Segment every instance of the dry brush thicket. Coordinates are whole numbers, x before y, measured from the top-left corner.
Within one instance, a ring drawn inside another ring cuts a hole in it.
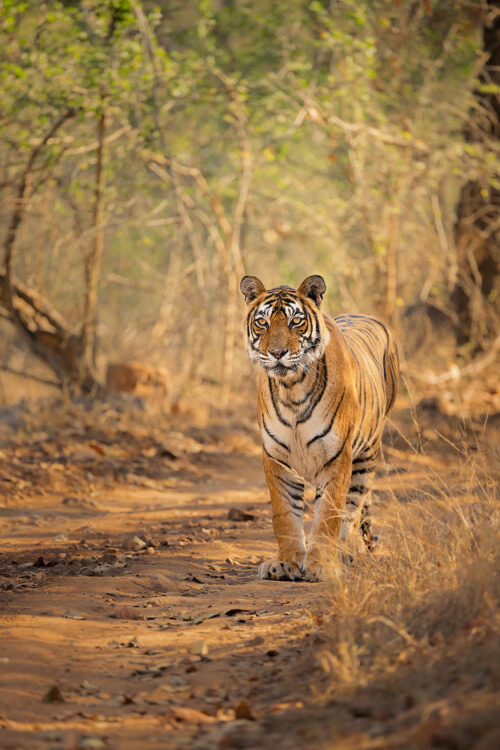
[[[1,152],[5,277],[1,276],[2,311],[4,336],[3,365],[18,369],[34,368],[25,351],[41,356],[59,380],[73,380],[86,391],[103,379],[108,361],[139,360],[169,367],[177,391],[201,379],[223,386],[223,397],[247,375],[239,330],[243,310],[237,284],[244,271],[258,274],[267,284],[298,283],[309,273],[320,272],[327,278],[329,310],[375,312],[396,327],[409,357],[435,351],[432,337],[447,346],[428,358],[431,372],[443,372],[456,360],[458,334],[461,358],[489,345],[498,297],[496,261],[489,248],[497,233],[496,71],[480,32],[498,26],[495,3],[351,3],[295,3],[270,7],[265,3],[173,4],[158,14],[149,2],[92,2],[6,5],[3,11],[5,136]],[[467,186],[485,205],[466,207],[459,191]],[[468,333],[456,304],[467,306]],[[29,348],[19,349],[19,333]],[[23,283],[29,298],[18,296]],[[460,200],[460,223],[454,222]]]
[[[374,508],[381,543],[376,554],[358,556],[352,569],[333,580],[321,611],[313,610],[312,618],[323,634],[314,650],[321,675],[313,685],[314,698],[321,703],[326,726],[314,725],[321,715],[312,709],[307,721],[298,721],[296,727],[316,726],[308,737],[314,746],[352,748],[422,747],[495,748],[499,737],[497,709],[500,620],[499,615],[500,586],[499,563],[500,510],[498,490],[499,458],[491,441],[498,433],[496,425],[487,437],[485,422],[466,427],[451,419],[447,426],[442,417],[427,423],[435,437],[418,453],[407,439],[386,449],[386,471],[402,472],[400,489],[379,492]],[[405,464],[411,474],[424,466],[428,476],[405,480]],[[358,731],[353,735],[345,714],[358,718]],[[448,437],[450,425],[463,434],[456,444]],[[406,450],[406,463],[396,468]]]

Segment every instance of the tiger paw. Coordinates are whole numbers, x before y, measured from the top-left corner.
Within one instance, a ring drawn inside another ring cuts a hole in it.
[[[302,580],[306,582],[319,582],[325,579],[323,566],[319,564],[306,564],[302,576]]]
[[[286,580],[293,581],[302,580],[303,576],[299,566],[295,563],[291,562],[284,562],[276,560],[265,562],[260,565],[258,574],[260,579],[275,580]]]

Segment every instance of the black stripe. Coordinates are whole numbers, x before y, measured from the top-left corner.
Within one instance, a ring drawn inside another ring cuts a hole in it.
[[[316,330],[318,334],[320,329],[318,316],[314,310],[315,309],[310,308],[308,311],[313,317],[315,321],[316,326]]]
[[[286,406],[290,408],[293,404],[293,406],[298,406],[304,404],[310,397],[310,392],[308,392],[304,398],[298,401],[293,401],[295,400],[291,399],[288,401],[283,401],[283,402]]]
[[[288,480],[278,475],[274,476],[283,484],[293,490],[300,492],[304,492],[304,484],[302,483],[296,482],[292,480]]]
[[[263,446],[264,453],[270,458],[279,464],[284,466],[289,469],[291,469],[291,467],[284,461],[275,457],[266,450],[265,446]]]
[[[313,399],[296,422],[297,425],[308,420],[317,405],[320,401],[326,389],[328,371],[327,373],[326,358],[324,354],[321,360],[321,365],[318,364],[315,382],[312,389],[314,390],[321,374],[322,378],[322,382],[317,397]],[[325,372],[320,372],[320,365],[324,371]]]
[[[352,475],[371,473],[375,470],[372,468],[361,468],[359,469],[353,469],[352,471]]]
[[[363,456],[353,459],[353,464],[357,463],[366,462],[373,460],[377,458],[377,455],[372,454],[367,456]]]
[[[348,504],[357,510],[359,508],[359,504],[362,500],[364,498],[359,497],[355,498],[349,497],[347,498],[346,507],[347,508]]]
[[[340,455],[342,452],[346,444],[347,440],[349,436],[349,433],[348,433],[341,447],[335,455],[331,458],[323,465],[322,470],[333,463]]]
[[[353,451],[356,451],[360,446],[363,438],[362,434],[364,418],[365,418],[367,399],[367,391],[365,379],[362,375],[360,381],[360,389],[362,400],[362,408],[361,417],[359,420],[359,427],[358,436],[353,443]],[[362,438],[359,445],[358,444],[358,439]],[[367,375],[364,372],[363,375]]]
[[[365,485],[361,486],[350,486],[348,492],[348,494],[352,492],[360,494],[364,494],[369,491],[369,488]]]
[[[374,324],[379,326],[384,331],[385,335],[387,338],[387,344],[389,344],[390,340],[390,335],[388,330],[384,324],[379,320],[376,318],[370,317],[370,322],[371,320]]]
[[[266,424],[264,418],[263,420],[263,425],[266,432],[275,442],[286,450],[289,451],[289,450],[288,446],[277,438],[269,429]]]
[[[276,415],[281,422],[286,426],[290,427],[291,425],[282,415],[277,406],[274,391],[274,386],[271,378],[268,375],[268,381],[271,398],[272,402]]]
[[[345,386],[341,397],[336,407],[331,420],[327,428],[322,432],[318,434],[307,442],[307,448],[315,441],[323,437],[330,432],[337,414],[339,408],[343,400],[345,393]]]
[[[304,369],[301,375],[295,380],[289,383],[282,383],[282,385],[286,388],[290,388],[297,384],[302,383],[305,378],[308,372],[307,368],[304,368]]]

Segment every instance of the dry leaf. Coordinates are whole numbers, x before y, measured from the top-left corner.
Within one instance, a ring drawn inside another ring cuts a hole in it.
[[[104,448],[100,445],[96,443],[89,443],[89,448],[90,448],[98,454],[102,456],[106,456],[106,452]]]
[[[196,641],[189,645],[188,649],[190,654],[195,655],[204,656],[208,656],[208,645],[205,640]]]
[[[177,706],[172,708],[174,716],[178,721],[186,721],[192,723],[212,723],[216,721],[216,718],[196,709],[185,707]]]

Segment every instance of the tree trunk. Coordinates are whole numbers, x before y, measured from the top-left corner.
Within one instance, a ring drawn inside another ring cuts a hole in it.
[[[62,317],[41,294],[13,279],[7,280],[6,272],[0,271],[0,315],[13,323],[32,353],[48,365],[55,374],[59,385],[71,391],[87,391],[96,387],[95,381],[90,382],[88,374],[83,385],[81,379],[81,351],[80,338],[71,333]]]
[[[84,313],[81,335],[82,343],[82,376],[83,380],[94,372],[95,366],[95,356],[96,328],[97,322],[96,315],[98,296],[98,286],[104,242],[104,207],[103,196],[105,185],[105,142],[107,123],[107,115],[104,102],[102,102],[103,108],[98,120],[97,129],[98,146],[95,177],[93,219],[94,234],[92,247],[86,259],[85,266],[85,290]]]
[[[31,152],[20,180],[4,244],[4,270],[0,270],[0,315],[12,323],[32,352],[49,366],[55,374],[60,385],[75,393],[88,393],[100,389],[95,377],[93,367],[86,354],[85,341],[88,348],[96,327],[87,329],[86,337],[72,333],[62,316],[41,294],[17,281],[14,276],[14,260],[18,230],[24,218],[29,201],[31,176],[36,162],[43,149],[65,122],[75,116],[77,109],[67,109],[52,126],[42,140]],[[102,220],[101,198],[102,192],[102,153],[96,184],[94,222],[97,232],[94,248],[95,257],[89,277],[92,289],[96,290],[102,242],[98,235]],[[96,294],[86,304],[86,311],[94,320]]]
[[[500,279],[500,190],[492,185],[487,176],[485,181],[476,180],[467,182],[461,189],[455,226],[455,241],[457,253],[458,277],[452,296],[458,320],[456,340],[459,346],[467,344],[473,352],[484,347],[494,331],[495,323],[494,306],[498,307],[500,295],[494,300],[495,290]],[[479,78],[483,88],[475,93],[477,106],[464,136],[468,142],[484,143],[485,148],[500,142],[500,67],[500,0],[488,0],[485,7],[486,13],[483,24],[483,48],[488,57]]]

